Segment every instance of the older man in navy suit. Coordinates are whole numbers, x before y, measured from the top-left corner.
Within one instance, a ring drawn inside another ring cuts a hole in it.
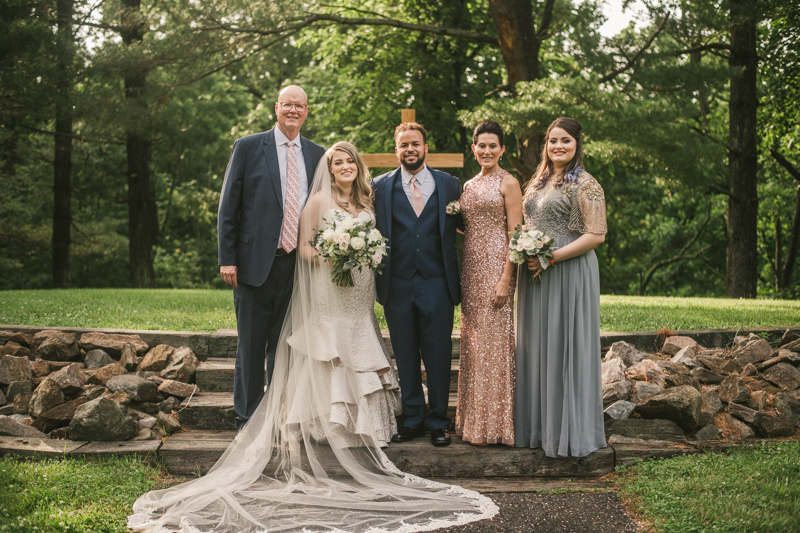
[[[401,165],[397,170],[375,178],[372,183],[375,194],[374,202],[378,229],[389,238],[388,254],[381,274],[376,279],[378,301],[383,305],[399,375],[404,418],[404,428],[391,438],[393,442],[406,442],[425,435],[424,425],[428,426],[432,443],[441,447],[451,443],[447,429],[451,421],[447,414],[449,394],[454,306],[460,302],[460,285],[456,246],[456,217],[446,215],[446,205],[460,197],[461,185],[458,179],[446,173],[431,169],[423,163],[428,150],[425,128],[416,123],[403,123],[395,131],[396,154]],[[427,374],[429,412],[426,413],[420,366],[421,359],[424,363]]]
[[[271,130],[239,139],[234,144],[223,184],[218,213],[218,246],[220,273],[223,280],[234,287],[234,301],[237,319],[238,339],[234,379],[234,407],[237,417],[237,427],[241,428],[252,414],[265,394],[265,362],[267,385],[271,379],[277,343],[292,291],[300,213],[305,204],[317,165],[325,149],[300,136],[300,130],[308,114],[307,95],[299,86],[288,86],[280,91],[275,107],[277,126]]]

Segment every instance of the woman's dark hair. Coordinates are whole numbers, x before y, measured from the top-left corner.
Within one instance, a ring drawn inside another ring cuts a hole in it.
[[[561,128],[576,140],[576,151],[574,156],[563,173],[555,184],[560,187],[567,183],[576,183],[583,172],[583,149],[581,125],[577,120],[567,117],[560,117],[552,122],[547,130],[544,140],[540,162],[535,173],[524,191],[526,196],[535,190],[543,188],[548,182],[554,171],[554,165],[548,154],[547,147],[551,131],[556,128]]]
[[[492,120],[485,120],[477,125],[473,134],[473,145],[477,144],[478,135],[485,133],[495,134],[498,138],[500,146],[504,146],[504,133],[500,124]]]

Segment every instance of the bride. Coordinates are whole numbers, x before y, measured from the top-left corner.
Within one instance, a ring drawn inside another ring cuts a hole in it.
[[[318,230],[326,228],[330,221],[349,217],[375,221],[368,170],[353,144],[339,141],[328,150],[319,164],[301,220],[299,250],[292,299],[280,337],[272,384],[253,416],[206,476],[174,487],[145,494],[136,501],[127,525],[136,531],[200,533],[309,532],[313,531],[362,533],[428,531],[493,517],[499,510],[490,499],[461,487],[430,481],[399,471],[381,450],[396,431],[395,414],[399,412],[398,383],[383,343],[373,309],[375,294],[374,274],[368,269],[353,271],[354,287],[339,287],[331,281],[331,269],[309,244]]]

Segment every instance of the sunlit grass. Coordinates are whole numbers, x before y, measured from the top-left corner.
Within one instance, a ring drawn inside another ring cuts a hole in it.
[[[232,292],[227,290],[199,289],[72,289],[61,290],[0,291],[0,324],[63,327],[205,331],[236,327]],[[782,300],[751,300],[622,296],[605,296],[601,297],[601,330],[605,332],[620,331],[649,331],[665,329],[693,329],[783,327],[800,325],[800,301]],[[386,327],[382,308],[376,303],[376,311],[381,327]],[[455,308],[454,327],[460,328],[460,308]]]
[[[134,501],[144,493],[160,486],[158,469],[132,457],[103,459],[51,459],[40,461],[31,461],[5,457],[0,460],[0,533],[123,533],[127,531],[126,521]]]
[[[651,525],[653,531],[667,533],[710,532],[740,533],[751,532],[789,533],[800,531],[800,483],[796,482],[800,474],[800,442],[773,443],[747,448],[734,449],[728,454],[712,453],[679,457],[667,460],[642,462],[626,468],[618,469],[615,480],[623,500]]]

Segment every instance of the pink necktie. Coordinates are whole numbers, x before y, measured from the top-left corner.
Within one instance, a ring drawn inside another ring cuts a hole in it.
[[[424,208],[425,204],[423,195],[417,184],[416,176],[412,176],[410,180],[410,191],[411,201],[412,207],[418,217],[420,216]]]
[[[286,192],[284,204],[284,225],[281,245],[284,251],[288,253],[296,248],[298,232],[299,212],[299,180],[296,156],[294,149],[294,142],[287,142],[288,150]]]

